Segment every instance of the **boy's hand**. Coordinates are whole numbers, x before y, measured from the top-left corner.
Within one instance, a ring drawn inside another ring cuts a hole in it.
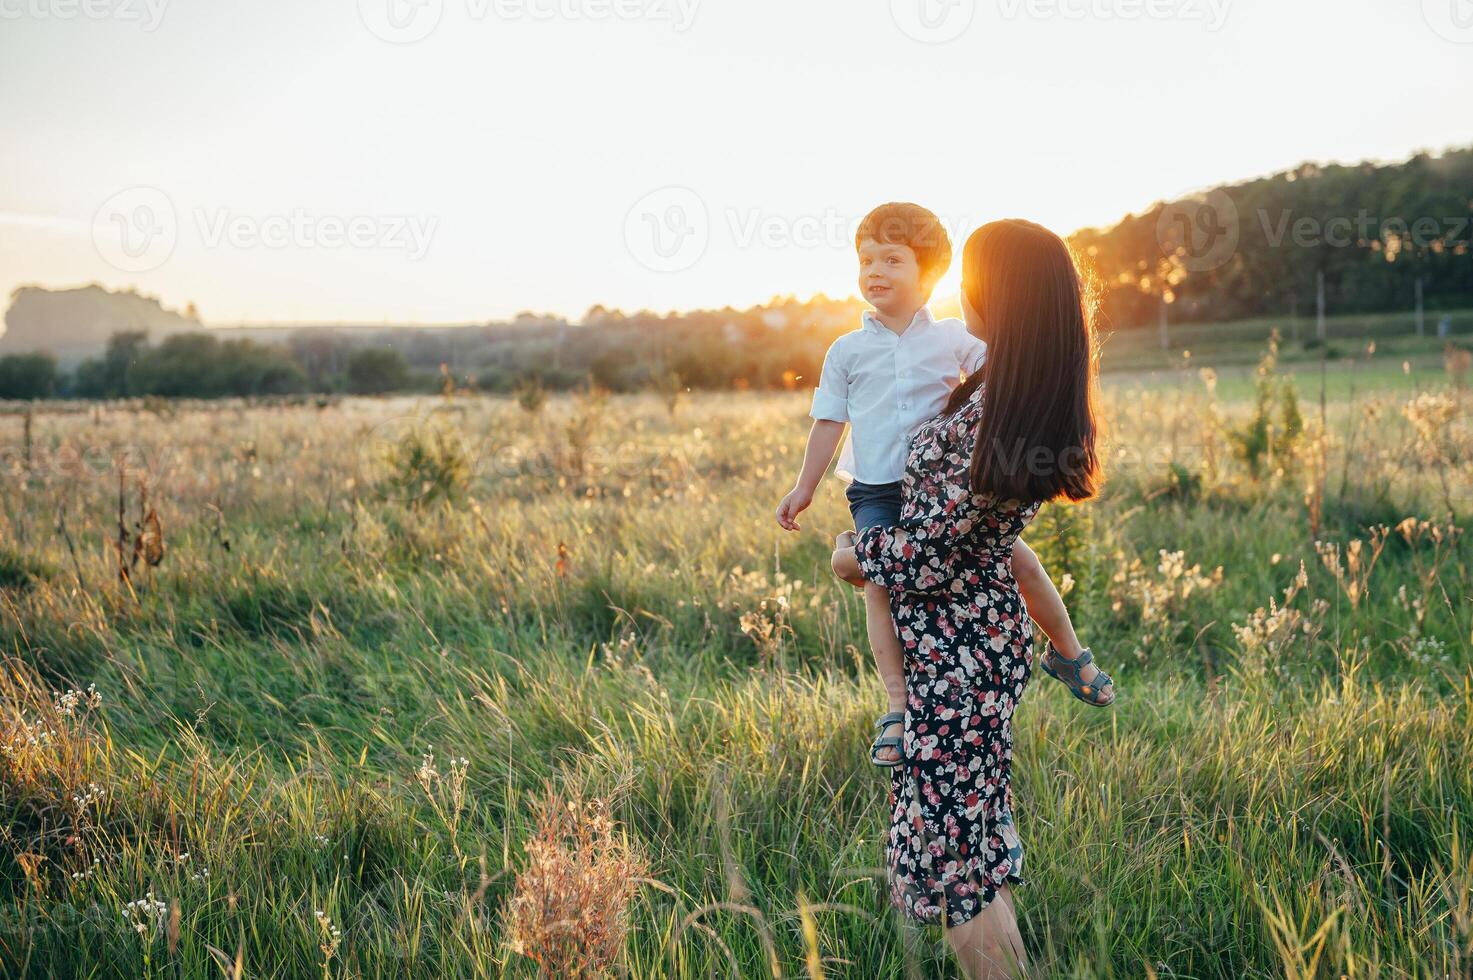
[[[784,528],[791,531],[799,530],[801,526],[796,520],[797,515],[810,506],[812,502],[812,492],[801,487],[795,487],[781,501],[776,511],[776,517],[779,524]]]

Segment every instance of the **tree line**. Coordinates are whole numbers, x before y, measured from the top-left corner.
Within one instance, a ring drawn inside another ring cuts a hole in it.
[[[0,356],[0,399],[165,397],[199,398],[327,393],[369,394],[442,391],[448,386],[498,393],[518,391],[530,384],[552,391],[593,385],[616,392],[658,389],[768,389],[812,385],[832,338],[858,325],[863,303],[818,296],[806,301],[783,297],[742,311],[731,308],[680,313],[626,312],[594,307],[578,325],[558,320],[445,328],[397,328],[358,334],[324,329],[297,330],[277,344],[242,338],[223,339],[202,331],[171,335],[155,344],[141,330],[113,333],[103,352],[66,372],[49,353]]]
[[[314,385],[303,366],[288,348],[242,339],[222,340],[202,331],[173,335],[151,346],[144,331],[124,331],[112,334],[102,355],[82,362],[71,373],[60,369],[56,357],[45,352],[0,356],[0,399],[28,400],[57,397],[104,399],[152,396],[179,398],[205,398],[302,394],[314,391],[341,391],[360,394],[376,394],[409,389],[416,378],[402,355],[392,350],[365,348],[349,353],[342,372],[330,385]]]
[[[1105,230],[1087,229],[1070,236],[1071,243],[1098,275],[1103,310],[1112,326],[1122,328],[1155,324],[1164,303],[1173,322],[1211,322],[1316,311],[1323,288],[1325,306],[1334,314],[1395,312],[1414,308],[1419,292],[1427,310],[1473,308],[1473,146],[1433,156],[1423,152],[1399,164],[1324,165],[1309,163],[1266,177],[1216,189],[1186,200],[1160,203]]]
[[[830,341],[858,325],[863,303],[817,296],[805,301],[785,296],[745,309],[626,313],[596,305],[577,323],[528,313],[509,323],[370,331],[298,330],[279,343],[220,338],[202,331],[170,335],[155,345],[136,329],[112,335],[103,353],[66,372],[45,353],[0,357],[0,398],[198,397],[444,390],[447,385],[507,393],[532,384],[552,391],[593,384],[615,391],[683,388],[729,390],[811,387]],[[1163,202],[1106,230],[1086,229],[1069,238],[1099,285],[1105,327],[1123,329],[1156,324],[1164,311],[1171,322],[1206,322],[1313,313],[1322,299],[1331,315],[1409,311],[1419,299],[1429,311],[1473,308],[1473,146],[1391,164],[1320,165],[1312,163],[1175,202]],[[952,297],[937,297],[934,307],[942,315],[957,315]]]

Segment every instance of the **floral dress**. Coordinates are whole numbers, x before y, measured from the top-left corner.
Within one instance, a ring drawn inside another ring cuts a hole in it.
[[[1006,879],[1022,885],[1022,848],[1011,814],[1012,718],[1033,670],[1032,626],[1012,575],[1011,548],[1018,535],[1039,510],[1040,502],[1001,501],[969,490],[969,467],[983,400],[982,386],[954,413],[926,422],[913,437],[903,484],[904,504],[898,527],[871,527],[858,535],[855,553],[865,578],[890,588],[892,612],[903,650],[907,689],[901,764],[891,768],[890,827],[885,855],[891,902],[917,921],[957,926],[980,914]]]

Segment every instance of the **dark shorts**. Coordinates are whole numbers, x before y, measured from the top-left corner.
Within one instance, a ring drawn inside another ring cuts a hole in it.
[[[850,484],[846,491],[846,496],[854,522],[855,530],[860,531],[872,526],[892,527],[898,525],[902,506],[902,481],[875,485],[856,482]]]

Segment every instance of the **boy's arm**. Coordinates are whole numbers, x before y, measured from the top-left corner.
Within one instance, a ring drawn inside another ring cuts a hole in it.
[[[957,352],[959,366],[965,375],[969,376],[979,371],[986,356],[987,347],[985,342],[973,336],[963,328],[961,342]]]
[[[776,512],[778,523],[787,530],[794,531],[801,529],[795,518],[811,504],[814,493],[833,459],[848,420],[847,401],[849,378],[847,359],[840,338],[831,345],[825,355],[818,384],[815,388],[810,416],[815,420],[810,430],[800,474],[794,487],[781,501]]]
[[[1065,603],[1035,553],[1021,538],[1015,540],[1012,552],[1013,573],[1028,613],[1065,657],[1077,656],[1082,648],[1077,636]]]
[[[826,419],[815,419],[809,433],[801,470],[794,488],[783,498],[776,511],[777,520],[781,526],[788,530],[799,530],[801,526],[794,518],[811,504],[814,493],[832,461],[844,431],[845,423]]]

